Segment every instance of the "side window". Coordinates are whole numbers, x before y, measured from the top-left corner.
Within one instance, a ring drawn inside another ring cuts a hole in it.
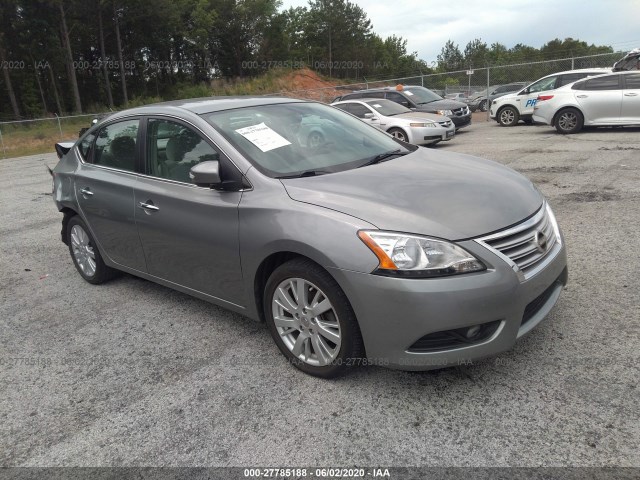
[[[588,75],[588,74],[579,73],[576,73],[572,74],[567,74],[561,75],[558,81],[556,88],[563,86],[581,79]]]
[[[135,171],[136,145],[139,123],[138,119],[124,121],[112,124],[105,127],[98,132],[95,147],[93,163],[96,164],[129,171]]]
[[[197,133],[191,129],[173,121],[156,119],[149,119],[147,133],[147,155],[146,170],[148,174],[157,177],[190,183],[189,173],[191,168],[198,163],[206,161],[219,160],[219,153],[213,148]]]
[[[358,117],[359,118],[365,118],[365,114],[367,113],[371,113],[369,109],[363,105],[354,103],[355,104],[350,104],[349,108],[349,112]]]
[[[619,83],[619,75],[609,75],[611,76],[598,77],[587,80],[581,90],[614,90],[620,88]]]
[[[632,74],[627,74],[624,76],[626,84],[626,89],[640,89],[640,73],[630,73]]]
[[[405,97],[398,93],[394,92],[387,92],[386,97],[389,100],[394,101],[394,102],[402,105],[408,108],[410,107],[410,103],[409,102]]]
[[[348,94],[342,97],[343,100],[352,100],[362,98],[362,94],[360,93],[351,93],[353,94]]]
[[[96,135],[92,133],[85,136],[81,141],[78,146],[78,148],[83,159],[86,161],[92,144],[96,137]]]
[[[546,78],[542,79],[536,82],[529,87],[529,93],[533,93],[542,91],[551,90],[557,88],[556,83],[558,79],[558,76],[553,76]]]
[[[375,98],[384,99],[385,97],[385,93],[383,92],[369,92],[371,93],[363,94],[363,98]]]

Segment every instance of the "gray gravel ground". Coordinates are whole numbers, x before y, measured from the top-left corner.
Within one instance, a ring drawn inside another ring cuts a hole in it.
[[[311,378],[286,365],[264,326],[204,302],[129,275],[99,287],[88,284],[76,273],[66,247],[60,241],[60,219],[50,196],[51,182],[43,164],[55,164],[55,154],[0,160],[0,301],[0,466],[63,466],[149,465],[156,466],[442,465],[447,466],[640,466],[639,369],[640,300],[640,129],[603,129],[562,137],[547,127],[525,126],[504,129],[476,114],[475,124],[438,149],[472,154],[500,161],[529,176],[550,200],[567,238],[571,281],[549,318],[505,355],[466,366],[422,373],[408,373],[375,367],[361,368],[336,381]]]

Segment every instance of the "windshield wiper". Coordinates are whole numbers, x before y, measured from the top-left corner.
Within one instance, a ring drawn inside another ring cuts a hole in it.
[[[410,152],[401,152],[401,149],[394,149],[396,150],[389,151],[376,155],[366,162],[358,167],[358,168],[379,163],[389,157],[397,155],[404,155]]]
[[[331,172],[324,170],[307,170],[296,174],[279,176],[275,178],[282,179],[299,178],[316,176],[331,173]]]

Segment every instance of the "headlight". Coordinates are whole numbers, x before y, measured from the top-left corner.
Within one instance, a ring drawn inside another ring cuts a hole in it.
[[[466,250],[450,242],[420,236],[374,230],[362,230],[357,233],[359,237],[379,259],[379,266],[375,273],[395,276],[418,277],[431,277],[473,272],[485,270],[486,266]]]
[[[410,127],[425,127],[432,128],[437,126],[435,125],[437,124],[429,122],[431,123],[410,123]]]
[[[437,110],[436,113],[441,115],[448,116],[453,114],[454,113],[450,110]]]

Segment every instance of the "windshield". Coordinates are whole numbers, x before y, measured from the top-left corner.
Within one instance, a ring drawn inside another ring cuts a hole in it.
[[[413,101],[417,104],[424,104],[444,99],[442,97],[431,91],[423,87],[410,87],[412,88],[405,87],[403,91],[405,94],[410,96]]]
[[[246,107],[204,114],[203,118],[219,132],[261,172],[275,178],[315,172],[320,173],[331,173],[359,167],[381,154],[399,149],[402,154],[411,151],[388,135],[346,113],[332,107],[316,103],[305,103],[299,102]]]
[[[406,113],[411,113],[411,110],[395,102],[389,100],[381,99],[376,99],[374,100],[364,100],[364,104],[365,103],[384,116],[391,116]]]

